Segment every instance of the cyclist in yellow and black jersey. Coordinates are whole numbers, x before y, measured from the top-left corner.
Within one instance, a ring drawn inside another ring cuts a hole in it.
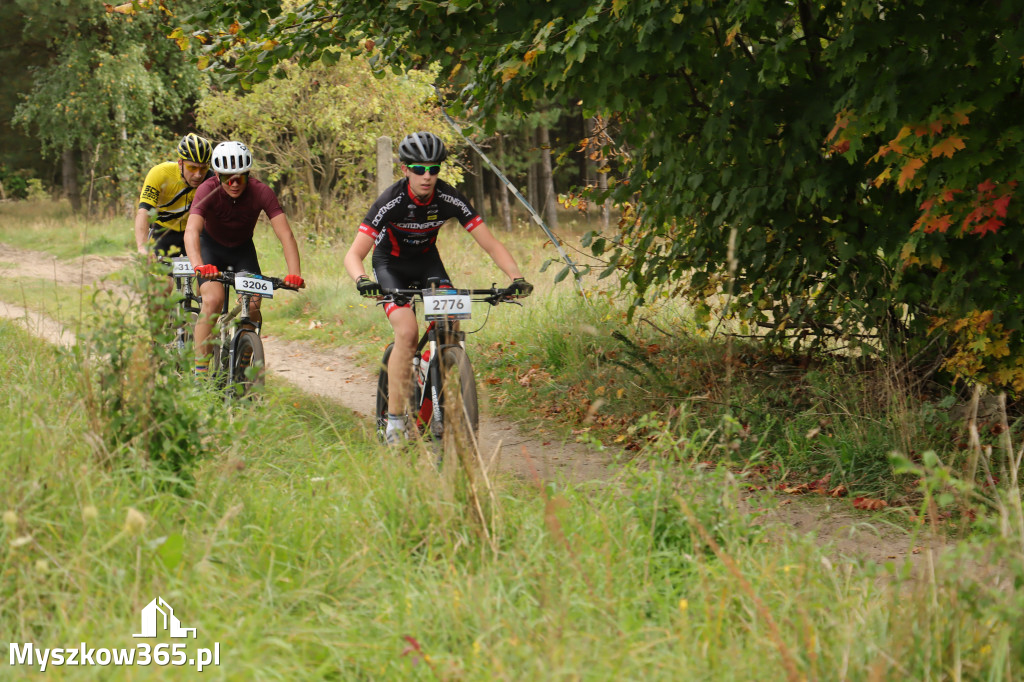
[[[184,254],[184,230],[196,188],[212,174],[209,168],[212,152],[212,145],[208,140],[190,132],[182,138],[177,147],[178,160],[156,165],[148,172],[140,194],[139,207],[135,217],[134,227],[137,249],[140,254],[147,255],[149,247],[157,253],[165,253],[169,255]]]

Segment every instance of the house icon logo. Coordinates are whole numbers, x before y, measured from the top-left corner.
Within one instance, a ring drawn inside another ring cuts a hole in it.
[[[196,628],[183,628],[178,618],[174,615],[172,607],[159,596],[141,610],[141,634],[132,634],[133,638],[149,638],[157,636],[158,628],[169,632],[170,636],[176,638],[187,638],[190,632],[192,638],[196,638]]]

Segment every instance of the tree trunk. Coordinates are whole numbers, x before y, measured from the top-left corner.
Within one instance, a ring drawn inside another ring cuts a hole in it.
[[[473,203],[478,212],[483,210],[486,196],[484,178],[485,168],[485,164],[481,156],[475,152],[470,156],[473,160],[472,177]],[[493,204],[491,214],[494,215],[494,207]]]
[[[535,134],[531,132],[524,133],[525,141],[524,148],[526,151],[525,158],[530,159],[527,168],[526,197],[531,206],[538,211],[537,170],[538,163],[533,160],[534,156],[533,151],[536,147]]]
[[[558,226],[557,206],[558,204],[553,182],[553,170],[551,156],[549,129],[542,125],[537,128],[538,142],[541,151],[539,190],[542,202],[542,215],[550,228],[555,230]]]
[[[503,227],[508,231],[512,230],[512,216],[510,200],[510,191],[499,178],[495,177],[495,181],[497,188],[497,194],[500,199],[501,215]],[[505,158],[505,151],[504,136],[499,133],[497,136],[497,145],[498,163],[501,164]]]
[[[584,169],[585,187],[592,188],[597,186],[597,169],[596,164],[592,156],[594,152],[598,147],[595,137],[597,125],[594,118],[590,117],[585,120],[585,134],[588,142],[583,152],[585,162]]]
[[[605,199],[601,205],[601,220],[602,230],[608,230],[610,223],[610,199]],[[602,193],[608,189],[607,163],[602,163],[601,169],[606,172],[598,172],[598,186]]]
[[[80,213],[82,208],[80,191],[78,183],[78,175],[76,161],[76,154],[73,148],[64,149],[62,156],[62,183],[63,191],[70,203],[74,213]]]

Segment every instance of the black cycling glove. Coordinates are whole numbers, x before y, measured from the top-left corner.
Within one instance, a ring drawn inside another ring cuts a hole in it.
[[[521,277],[514,279],[508,290],[509,294],[515,297],[522,298],[529,296],[532,293],[534,286]]]
[[[362,275],[356,282],[356,284],[359,294],[364,297],[377,297],[382,295],[382,290],[379,284],[365,275]]]

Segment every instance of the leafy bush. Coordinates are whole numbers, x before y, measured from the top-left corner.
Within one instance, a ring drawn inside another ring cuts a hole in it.
[[[191,469],[223,428],[216,416],[220,413],[215,397],[193,379],[191,371],[191,348],[180,350],[173,345],[174,325],[183,322],[175,297],[166,293],[167,276],[158,265],[147,270],[134,272],[136,280],[129,296],[98,294],[94,297],[97,324],[87,335],[79,356],[88,419],[98,437],[94,445],[99,455],[108,462],[134,457],[142,459],[143,471],[154,466],[158,477],[179,484],[191,482]]]
[[[0,186],[4,195],[9,199],[24,199],[28,197],[29,179],[25,177],[24,172],[9,170],[6,165],[0,164]]]

